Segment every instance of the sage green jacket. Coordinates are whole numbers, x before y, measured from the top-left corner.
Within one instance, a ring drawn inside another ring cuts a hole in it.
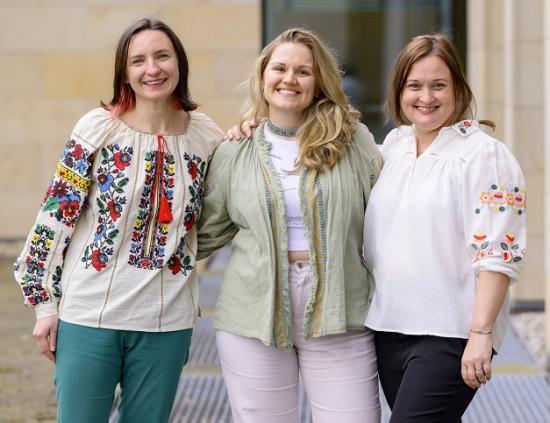
[[[263,123],[255,130],[252,141],[224,142],[218,147],[209,166],[201,216],[198,225],[198,258],[204,258],[232,240],[231,254],[217,303],[214,319],[214,328],[239,335],[260,339],[264,344],[288,350],[293,346],[291,338],[292,324],[288,280],[288,244],[284,197],[275,169],[268,154],[271,144],[265,140]],[[335,166],[323,172],[301,169],[299,187],[301,212],[307,235],[314,279],[304,311],[304,337],[309,338],[362,330],[374,287],[374,280],[361,260],[364,213],[371,188],[378,176],[382,161],[372,135],[364,124],[357,124],[353,140]]]

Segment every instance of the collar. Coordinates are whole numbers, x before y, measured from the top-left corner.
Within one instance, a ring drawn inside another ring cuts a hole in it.
[[[477,121],[473,120],[463,120],[456,123],[450,127],[454,130],[459,134],[465,137],[479,130],[479,124]]]
[[[429,149],[430,153],[436,153],[438,150],[446,145],[446,141],[453,139],[467,138],[471,134],[480,130],[479,123],[474,120],[464,120],[458,122],[451,126],[444,127],[440,129],[438,134],[428,149]],[[407,153],[416,153],[416,141],[414,135],[414,129],[413,125],[408,125],[399,127],[398,131],[402,131],[403,135],[407,137],[408,141],[403,150]],[[458,133],[462,137],[456,138],[456,137],[455,133]]]

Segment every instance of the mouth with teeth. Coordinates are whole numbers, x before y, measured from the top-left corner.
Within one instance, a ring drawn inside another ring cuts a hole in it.
[[[160,85],[164,83],[167,79],[165,78],[161,78],[163,79],[158,79],[147,81],[143,81],[143,85],[151,87],[155,87]]]
[[[283,89],[277,89],[277,92],[282,95],[285,96],[294,96],[299,94],[299,92],[291,89],[281,88]]]
[[[418,105],[414,107],[420,112],[424,114],[429,114],[434,112],[440,107],[436,105],[432,106],[426,106]]]

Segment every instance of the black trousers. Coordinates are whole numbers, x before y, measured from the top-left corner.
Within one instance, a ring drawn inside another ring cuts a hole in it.
[[[461,375],[461,359],[467,342],[465,339],[430,336],[421,336],[375,331],[375,341],[380,381],[385,396],[392,411],[390,423],[416,422],[421,423],[446,423],[461,422],[461,417],[477,391],[465,385]]]

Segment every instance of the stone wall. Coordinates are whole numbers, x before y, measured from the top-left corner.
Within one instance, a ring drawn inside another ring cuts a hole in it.
[[[77,119],[88,110],[98,106],[100,100],[108,101],[111,97],[115,45],[123,30],[132,22],[143,17],[159,18],[169,24],[180,37],[189,55],[191,71],[190,86],[192,97],[201,105],[199,110],[208,114],[225,130],[237,120],[243,93],[236,87],[246,78],[261,47],[261,12],[259,0],[0,0],[0,102],[0,205],[0,240],[20,239],[28,234],[60,153]]]
[[[544,98],[544,45],[543,41],[544,25],[549,25],[543,18],[544,3],[549,0],[533,0],[527,4],[518,0],[469,0],[468,5],[468,76],[478,104],[478,117],[494,120],[497,126],[494,136],[506,143],[517,158],[525,174],[528,192],[528,254],[521,282],[513,287],[514,298],[522,300],[542,300],[545,296],[545,263],[548,259],[549,252],[545,250],[545,237],[550,236],[550,228],[544,224],[550,210],[544,207],[545,195],[544,175],[545,169],[550,169],[550,163],[544,155],[544,108],[550,106],[550,98]]]

